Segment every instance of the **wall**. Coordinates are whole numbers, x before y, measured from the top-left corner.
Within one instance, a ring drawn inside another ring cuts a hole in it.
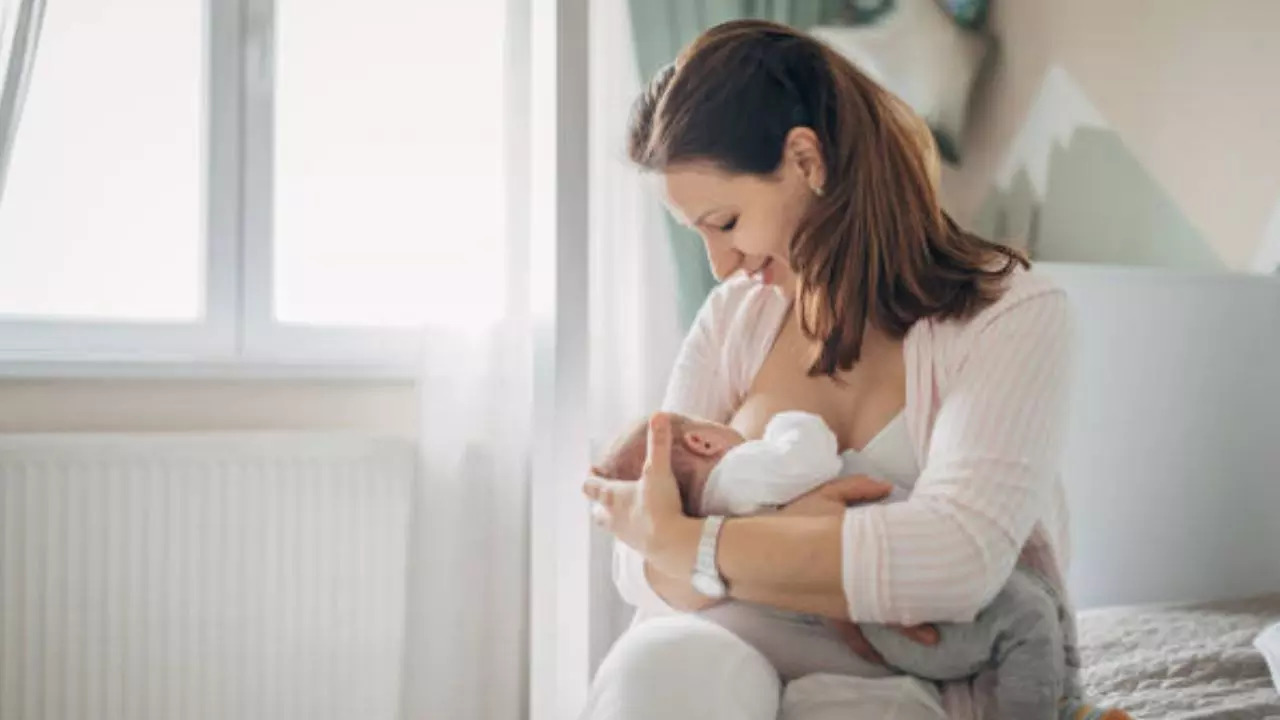
[[[418,398],[412,382],[372,381],[349,382],[321,381],[112,380],[4,380],[0,382],[0,432],[160,431],[277,430],[357,430],[413,437],[417,426]]]
[[[944,174],[946,205],[962,220],[985,232],[1032,243],[1044,259],[1271,272],[1280,264],[1280,145],[1275,130],[1280,118],[1276,71],[1280,66],[1280,3],[1245,0],[1076,0],[1069,2],[994,0],[989,28],[1000,44],[996,61],[975,92],[960,166]]]
[[[1280,442],[1280,322],[1280,278],[1047,264],[1041,267],[1067,288],[1077,319],[1076,377],[1063,471],[1072,523],[1071,585],[1080,606],[1237,597],[1280,590]]]

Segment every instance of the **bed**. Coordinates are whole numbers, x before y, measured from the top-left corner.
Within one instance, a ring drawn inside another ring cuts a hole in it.
[[[1081,615],[1081,640],[1087,690],[1143,719],[1222,718],[1280,718],[1280,702],[1253,640],[1268,623],[1280,622],[1280,446],[1275,429],[1280,419],[1280,281],[1273,277],[1189,273],[1165,270],[1040,264],[1066,289],[1076,314],[1077,356],[1063,473],[1071,524],[1070,590]],[[1150,605],[1168,600],[1181,601],[1181,605]]]
[[[1254,638],[1267,626],[1280,621],[1280,593],[1242,600],[1186,605],[1148,605],[1089,610],[1080,613],[1080,641],[1085,670],[1082,678],[1089,696],[1106,705],[1118,706],[1141,719],[1183,720],[1207,718],[1242,720],[1280,719],[1280,699],[1262,655],[1252,645]]]

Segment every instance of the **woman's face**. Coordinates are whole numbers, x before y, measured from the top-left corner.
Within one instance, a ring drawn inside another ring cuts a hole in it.
[[[663,174],[667,203],[675,219],[701,234],[714,276],[721,281],[740,269],[789,293],[794,289],[794,275],[788,261],[791,240],[815,196],[815,175],[800,162],[783,161],[777,171],[765,176],[729,173],[708,162],[689,162],[672,166]]]

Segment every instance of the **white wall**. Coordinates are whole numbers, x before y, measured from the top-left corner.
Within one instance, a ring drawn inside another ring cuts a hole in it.
[[[1078,371],[1064,474],[1073,518],[1074,556],[1071,579],[1077,603],[1084,607],[1102,604],[1205,599],[1280,590],[1280,279],[1221,275],[1193,275],[1138,269],[1041,265],[1066,287],[1077,313]]]

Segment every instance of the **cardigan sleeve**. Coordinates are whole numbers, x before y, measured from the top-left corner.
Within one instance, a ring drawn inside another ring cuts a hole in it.
[[[947,349],[948,382],[933,419],[924,466],[910,499],[904,503],[855,507],[846,512],[842,530],[842,581],[852,621],[886,623],[969,622],[1008,580],[1021,549],[1047,508],[1059,466],[1069,388],[1072,329],[1068,303],[1062,291],[1055,289],[993,306],[976,317],[953,341],[961,346]]]

